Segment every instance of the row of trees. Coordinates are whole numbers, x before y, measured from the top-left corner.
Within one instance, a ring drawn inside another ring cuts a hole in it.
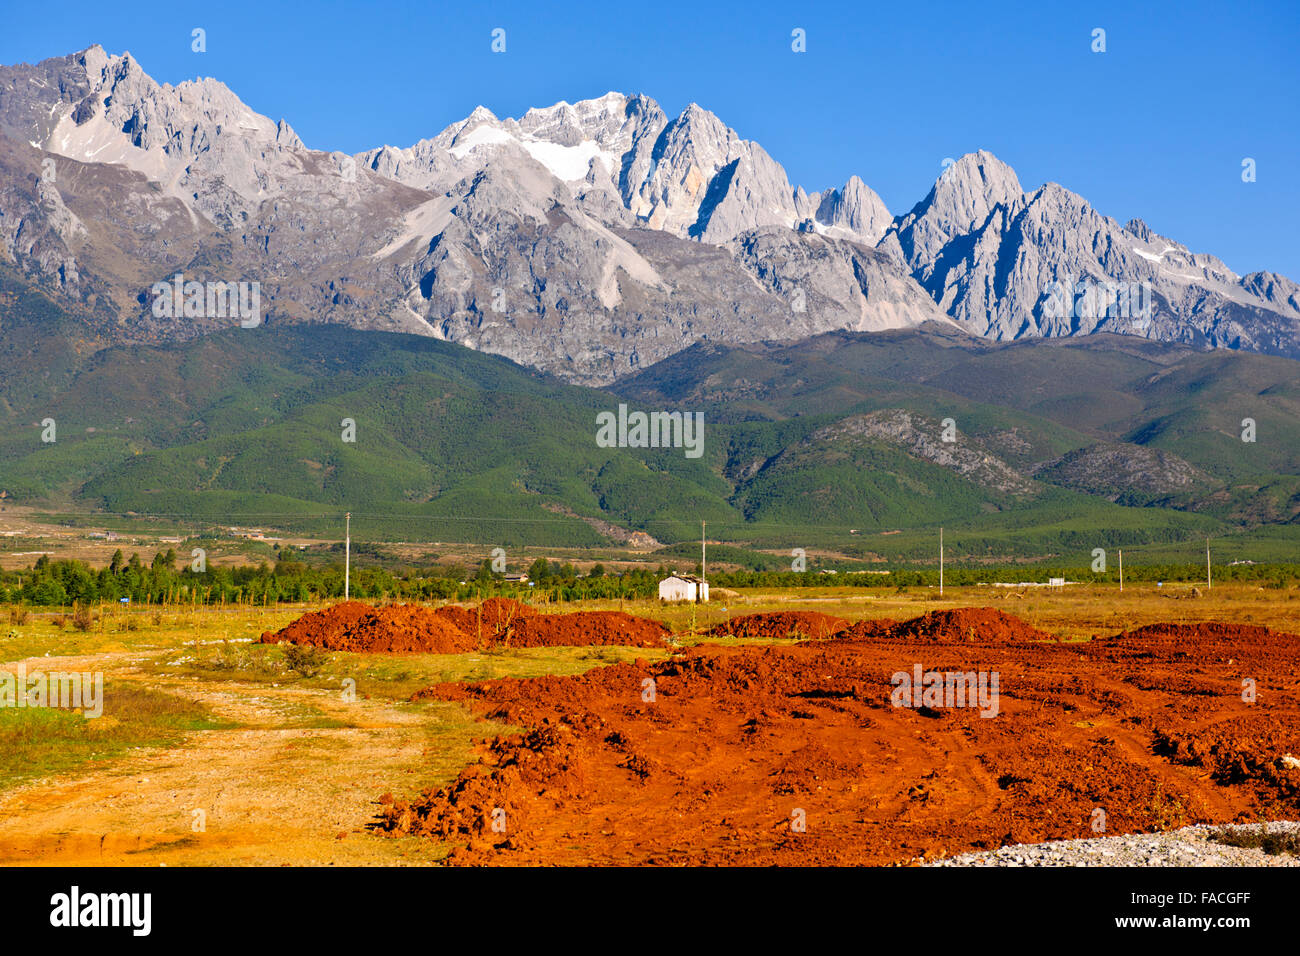
[[[299,603],[342,598],[345,589],[343,564],[311,565],[285,557],[271,565],[212,566],[200,573],[183,564],[178,570],[175,551],[157,552],[148,566],[134,553],[127,560],[119,550],[108,566],[97,570],[83,561],[40,558],[30,569],[0,572],[0,602],[19,602],[42,607],[122,601],[153,604],[250,604]],[[669,570],[641,568],[608,575],[600,564],[583,575],[571,564],[537,558],[528,569],[529,582],[508,581],[485,560],[476,570],[442,565],[394,570],[382,567],[352,567],[349,592],[353,598],[421,601],[474,599],[495,594],[531,594],[555,601],[649,598],[657,595],[657,583]],[[711,586],[733,588],[779,588],[821,586],[885,587],[928,587],[938,584],[938,569],[894,569],[888,574],[821,574],[815,571],[799,572],[718,571],[709,575]],[[1098,574],[1085,567],[1033,568],[953,568],[945,570],[945,583],[954,586],[996,582],[1047,581],[1051,576],[1084,582],[1116,582],[1117,569]],[[1300,579],[1300,564],[1260,564],[1214,567],[1214,580],[1253,580],[1272,587],[1286,587]],[[1126,582],[1203,582],[1206,576],[1203,564],[1135,566],[1125,569]]]
[[[61,606],[123,601],[151,604],[252,604],[297,603],[343,598],[345,581],[343,564],[311,565],[289,559],[270,565],[211,566],[197,573],[187,563],[178,568],[175,550],[157,553],[147,566],[136,553],[127,560],[119,550],[108,566],[96,570],[84,561],[41,558],[28,570],[0,572],[0,602],[24,603],[39,606]],[[657,582],[666,569],[631,571],[617,577],[607,576],[599,565],[583,575],[572,565],[538,559],[529,568],[529,583],[509,582],[486,562],[472,574],[462,567],[441,565],[393,570],[382,567],[352,567],[349,590],[353,598],[425,601],[443,599],[465,600],[496,594],[536,593],[553,600],[647,597],[657,593]]]
[[[866,573],[773,572],[749,571],[709,573],[711,586],[767,588],[819,586],[880,587],[916,587],[937,586],[940,577],[937,568],[891,569],[888,574]],[[944,584],[953,586],[1021,582],[1048,583],[1052,577],[1080,583],[1119,583],[1118,568],[1111,564],[1105,572],[1095,572],[1085,566],[1037,566],[948,567],[944,573]],[[1300,581],[1300,564],[1293,563],[1213,565],[1213,581],[1256,581],[1265,586],[1285,587]],[[1124,583],[1205,583],[1207,567],[1202,563],[1177,564],[1125,565]]]

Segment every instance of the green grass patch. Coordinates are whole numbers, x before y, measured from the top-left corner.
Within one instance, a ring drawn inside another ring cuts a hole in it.
[[[665,649],[613,646],[520,648],[499,648],[453,655],[417,654],[392,655],[333,652],[323,658],[310,678],[289,669],[285,645],[242,644],[230,643],[213,647],[203,646],[197,656],[191,646],[145,665],[163,676],[303,686],[342,692],[345,679],[354,681],[357,695],[404,701],[417,691],[436,683],[459,681],[481,681],[498,678],[580,674],[594,667],[641,659],[658,661],[670,653]]]
[[[92,623],[87,631],[76,630],[71,610],[50,611],[25,608],[18,605],[0,605],[0,661],[16,661],[28,658],[50,656],[71,656],[188,646],[193,649],[196,639],[202,648],[218,642],[242,638],[256,640],[263,631],[279,629],[302,614],[302,608],[291,607],[219,609],[177,606],[127,609],[116,605],[96,605],[91,608]]]
[[[134,748],[176,746],[189,731],[225,729],[234,725],[215,719],[209,709],[199,703],[162,692],[122,682],[105,683],[102,717],[88,718],[68,709],[0,707],[0,790],[30,780],[76,770],[86,764],[118,758]]]

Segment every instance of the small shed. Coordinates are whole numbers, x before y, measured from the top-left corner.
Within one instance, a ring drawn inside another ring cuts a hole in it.
[[[709,586],[706,582],[695,576],[674,574],[659,581],[659,597],[661,601],[670,602],[692,602],[707,603],[709,595]]]

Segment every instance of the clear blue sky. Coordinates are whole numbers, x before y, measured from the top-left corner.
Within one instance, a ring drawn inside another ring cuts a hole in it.
[[[978,4],[966,2],[733,3],[668,0],[650,4],[381,2],[372,4],[243,2],[145,4],[61,2],[7,4],[0,42],[0,63],[31,62],[99,43],[114,54],[128,49],[156,80],[173,82],[199,75],[220,78],[257,111],[289,121],[310,147],[352,152],[385,143],[404,146],[434,133],[483,104],[500,116],[520,116],[528,107],[597,96],[611,89],[650,94],[672,115],[692,100],[713,111],[743,136],[758,141],[809,191],[840,184],[855,172],[877,191],[896,215],[924,196],[946,158],[985,147],[1013,166],[1027,188],[1054,179],[1122,222],[1136,216],[1195,250],[1216,253],[1239,273],[1268,268],[1300,279],[1300,3],[1045,3]],[[191,53],[190,30],[207,29],[207,53]],[[490,31],[506,28],[506,54],[490,52]],[[807,30],[807,53],[791,52],[791,29]],[[1241,182],[1244,157],[1257,161],[1257,182]],[[1107,52],[1093,54],[1091,32],[1105,28]]]

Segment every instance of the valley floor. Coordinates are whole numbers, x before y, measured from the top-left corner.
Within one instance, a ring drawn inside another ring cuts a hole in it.
[[[1220,647],[1211,640],[1107,643],[1113,635],[1148,623],[1215,620],[1295,631],[1297,591],[1230,584],[1203,597],[1151,587],[993,593],[987,588],[950,588],[942,601],[925,589],[754,593],[707,607],[628,606],[627,610],[670,621],[680,648],[598,647],[497,648],[457,655],[336,654],[296,671],[282,646],[252,643],[263,630],[280,628],[303,609],[112,611],[96,630],[80,634],[37,614],[0,636],[0,670],[103,672],[105,715],[62,730],[89,740],[84,760],[13,708],[0,712],[0,733],[15,740],[0,778],[0,865],[425,865],[441,863],[732,862],[908,862],[954,857],[983,843],[993,856],[963,862],[1113,862],[1088,842],[1088,809],[1110,792],[1111,834],[1250,819],[1296,820],[1293,769],[1271,750],[1300,757],[1300,705],[1281,665],[1286,647],[1272,638]],[[866,642],[840,652],[827,641],[800,648],[788,640],[706,639],[689,633],[753,612],[817,611],[854,619],[898,619],[972,605],[994,605],[1063,640],[1044,644],[908,645]],[[586,714],[604,730],[560,743],[521,785],[535,793],[508,804],[520,838],[494,839],[471,821],[521,793],[519,780],[458,807],[424,798],[429,817],[470,821],[467,830],[412,835],[375,830],[391,805],[384,794],[419,805],[421,791],[489,774],[513,757],[522,765],[539,743],[520,734],[566,714]],[[914,660],[935,666],[1002,670],[1002,721],[983,721],[965,713],[933,719],[888,707],[887,674]],[[203,715],[181,733],[108,746],[124,718],[113,705],[143,692],[166,695]],[[1184,858],[1162,837],[1127,837],[1114,862],[1175,865]],[[1244,662],[1255,669],[1265,710],[1242,709],[1231,692]],[[644,714],[637,701],[643,672],[659,679],[661,714]],[[1228,744],[1245,760],[1243,776],[1204,754]],[[793,840],[786,820],[792,807],[807,808],[808,832]],[[584,778],[547,770],[546,761],[567,752]],[[1070,836],[1090,844],[1077,854],[1065,844],[997,846]],[[1226,864],[1253,862],[1245,851],[1202,847]],[[1176,759],[1153,752],[1153,733],[1184,748]]]

